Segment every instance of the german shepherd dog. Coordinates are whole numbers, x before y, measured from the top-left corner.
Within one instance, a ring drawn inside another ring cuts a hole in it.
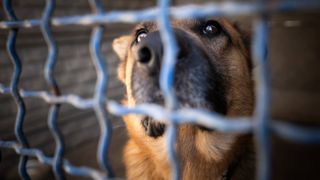
[[[179,49],[174,76],[174,88],[180,107],[196,108],[215,112],[229,117],[244,116],[251,116],[253,111],[254,97],[252,71],[252,67],[247,36],[240,30],[236,24],[224,19],[207,18],[203,19],[174,20],[171,23]],[[176,148],[179,159],[182,179],[210,179],[219,180],[223,179],[242,180],[254,179],[254,153],[251,135],[247,135],[232,133],[224,133],[196,125],[184,124],[178,126]],[[163,48],[157,23],[151,22],[144,22],[136,26],[132,34],[120,37],[113,41],[113,48],[121,61],[118,71],[119,78],[126,86],[126,98],[124,102],[126,106],[133,106],[144,103],[164,104],[164,99],[159,87],[159,77],[163,55]],[[124,117],[129,136],[129,140],[124,151],[124,158],[128,179],[170,179],[172,174],[165,142],[166,125],[156,121],[150,117],[138,115],[129,115]]]

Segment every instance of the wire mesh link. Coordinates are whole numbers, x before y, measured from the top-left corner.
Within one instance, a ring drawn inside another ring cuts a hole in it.
[[[161,68],[160,77],[160,88],[163,93],[165,104],[166,110],[170,113],[179,107],[177,107],[177,100],[173,90],[174,71],[175,67],[178,48],[177,47],[177,43],[174,36],[172,28],[170,26],[169,9],[171,1],[169,0],[158,0],[159,11],[158,22],[160,29],[160,34],[163,44],[164,50],[163,55],[162,66],[167,68]],[[176,180],[180,179],[180,175],[179,164],[176,152],[175,151],[176,135],[177,133],[175,119],[169,117],[165,118],[169,121],[168,125],[166,129],[166,136],[167,150],[172,171],[172,179]]]
[[[22,146],[22,147],[27,148],[29,147],[27,139],[23,131],[23,126],[25,115],[25,104],[19,93],[18,86],[19,81],[22,69],[22,67],[20,59],[16,52],[15,47],[16,38],[18,33],[18,29],[14,28],[9,31],[7,42],[7,50],[14,66],[14,70],[11,78],[10,91],[11,94],[14,99],[16,104],[17,104],[17,114],[15,124],[15,135],[18,141]],[[18,170],[20,177],[27,180],[30,179],[27,173],[26,169],[26,165],[28,158],[28,156],[21,155],[19,162]],[[16,21],[18,20],[12,8],[12,6],[11,1],[7,0],[3,1],[3,6],[6,14],[10,22],[11,21]]]
[[[51,89],[54,95],[58,96],[61,94],[57,83],[54,77],[54,70],[57,58],[58,53],[58,49],[51,32],[50,25],[50,19],[53,13],[55,6],[55,0],[46,0],[46,6],[44,10],[42,18],[40,28],[41,26],[41,31],[44,37],[48,47],[48,55],[46,63],[44,72],[45,78]],[[63,157],[64,153],[64,149],[65,149],[63,136],[57,124],[58,116],[60,108],[60,104],[52,104],[49,110],[48,117],[48,126],[51,133],[54,138],[56,147],[55,148],[52,167],[54,174],[55,178],[60,180],[65,179],[64,174],[62,168]]]
[[[107,157],[112,131],[111,123],[107,116],[108,112],[115,115],[122,116],[129,114],[136,114],[147,115],[168,125],[167,140],[168,151],[172,168],[172,179],[180,179],[179,167],[174,148],[176,134],[175,125],[187,123],[196,124],[223,132],[232,132],[243,133],[254,132],[258,146],[257,152],[259,157],[257,178],[263,180],[270,179],[270,145],[269,138],[271,133],[295,142],[306,143],[320,143],[320,129],[312,128],[305,128],[276,120],[270,120],[269,113],[269,102],[270,96],[269,73],[267,63],[267,42],[268,38],[267,15],[274,12],[285,11],[320,9],[320,2],[315,0],[298,1],[298,0],[269,2],[265,1],[258,1],[254,3],[227,2],[198,5],[186,5],[170,8],[170,0],[158,0],[158,7],[136,11],[117,11],[105,12],[101,0],[89,0],[91,6],[94,13],[85,15],[62,17],[51,17],[55,4],[55,0],[48,0],[43,14],[42,19],[18,20],[13,11],[10,0],[3,0],[4,7],[9,20],[0,22],[0,28],[9,30],[7,49],[14,66],[10,87],[0,83],[0,94],[11,94],[17,104],[18,111],[15,123],[15,133],[17,141],[6,141],[0,140],[0,147],[12,149],[21,156],[19,164],[19,174],[24,179],[29,179],[26,169],[27,157],[34,157],[41,163],[52,166],[57,179],[64,179],[64,172],[72,175],[88,177],[95,179],[113,178],[113,173]],[[254,26],[255,33],[254,37],[253,56],[260,69],[258,73],[257,99],[255,117],[227,118],[213,112],[209,112],[197,109],[176,107],[177,102],[172,89],[175,60],[177,48],[168,17],[179,19],[193,17],[243,15],[255,14],[259,17]],[[134,107],[125,107],[114,101],[110,100],[105,97],[108,79],[106,64],[101,52],[101,43],[104,30],[103,25],[117,22],[134,23],[148,20],[158,20],[161,31],[161,37],[165,46],[163,66],[160,79],[161,89],[164,93],[166,102],[166,107],[155,104],[141,104]],[[58,51],[51,33],[50,26],[65,26],[72,25],[94,26],[90,43],[90,51],[97,74],[95,93],[92,98],[86,99],[74,94],[61,94],[53,74],[54,67]],[[59,106],[63,104],[70,104],[79,109],[94,109],[100,126],[100,138],[97,150],[97,159],[103,171],[98,170],[87,167],[76,167],[63,158],[64,145],[63,138],[57,125]],[[15,41],[19,28],[40,27],[48,45],[49,52],[45,69],[46,82],[51,86],[52,92],[23,90],[18,87],[21,70],[21,62],[15,50]],[[22,97],[29,98],[39,98],[52,105],[49,112],[48,123],[56,144],[56,149],[53,157],[48,157],[39,149],[29,148],[27,140],[22,130],[25,113],[25,107]]]
[[[107,89],[108,75],[106,66],[105,62],[101,53],[101,46],[102,36],[105,28],[101,25],[95,27],[92,33],[90,45],[90,50],[93,62],[95,66],[97,74],[97,79],[94,99],[93,100],[94,104],[94,109],[96,113],[100,127],[100,136],[97,155],[97,159],[101,167],[108,172],[108,177],[113,177],[114,175],[111,167],[107,160],[107,156],[111,137],[112,129],[112,125],[110,120],[108,119],[106,109],[105,110],[107,96],[106,98],[105,94]],[[103,8],[101,0],[89,0],[90,4],[95,13],[99,14],[103,13]]]
[[[257,156],[259,157],[258,166],[258,170],[257,175],[259,178],[259,180],[266,180],[270,179],[270,164],[271,156],[270,152],[271,148],[270,145],[269,126],[269,122],[270,88],[268,67],[267,56],[267,50],[268,46],[267,42],[268,36],[268,32],[267,19],[263,13],[258,19],[255,23],[255,28],[253,44],[253,59],[257,65],[259,69],[257,75],[257,85],[256,92],[257,104],[255,110],[255,121],[256,125],[255,132],[256,135],[255,138],[257,145]]]
[[[306,0],[302,1],[296,0],[284,0],[280,1],[267,2],[263,5],[256,3],[232,2],[232,1],[221,3],[208,3],[201,5],[186,5],[170,8],[170,17],[177,19],[182,19],[191,17],[198,18],[208,16],[221,16],[248,15],[259,14],[260,12],[271,13],[284,11],[305,10],[309,10],[316,9],[320,6],[320,2],[316,0]],[[103,13],[98,15],[96,14],[91,14],[74,16],[60,17],[53,17],[51,21],[52,26],[62,26],[75,25],[86,26],[99,24],[118,23],[137,23],[143,21],[156,20],[159,13],[160,13],[158,8],[148,8],[148,9],[133,11],[112,11]],[[28,19],[30,20],[16,21],[6,21],[0,22],[0,29],[23,28],[31,28],[40,26],[42,20],[36,19]]]
[[[41,163],[52,166],[54,161],[52,157],[45,156],[45,155],[42,151],[38,149],[28,148],[23,148],[19,143],[12,141],[1,141],[0,139],[0,144],[2,148],[7,148],[14,149],[17,154],[23,155],[31,157],[35,157]],[[104,177],[104,173],[88,167],[77,167],[72,165],[69,161],[64,159],[63,162],[63,167],[65,171],[71,175],[89,177],[96,180],[105,179]]]

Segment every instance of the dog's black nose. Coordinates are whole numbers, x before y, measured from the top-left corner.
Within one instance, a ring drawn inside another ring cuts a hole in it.
[[[137,62],[146,67],[153,72],[155,70],[159,70],[161,65],[161,61],[163,57],[163,47],[159,31],[155,31],[157,32],[152,32],[150,33],[139,42],[136,48],[136,53],[135,57]],[[188,55],[188,51],[186,50],[186,46],[187,44],[182,34],[176,31],[175,31],[178,48],[179,50],[177,55],[177,59],[180,60],[184,58]]]
[[[140,63],[145,64],[149,63],[153,57],[152,58],[152,54],[151,50],[152,51],[149,47],[145,46],[143,47],[142,47],[138,50],[137,54],[138,52],[138,57],[137,59]]]
[[[159,69],[161,64],[160,64],[162,56],[162,45],[160,36],[159,32],[151,32],[138,43],[136,48],[136,52],[135,58],[136,56],[136,61],[140,63],[140,65],[144,66],[145,67],[152,72],[157,69]]]

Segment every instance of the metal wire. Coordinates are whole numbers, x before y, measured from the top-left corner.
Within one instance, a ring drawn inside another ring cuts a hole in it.
[[[10,92],[15,101],[17,105],[18,112],[17,113],[15,124],[15,135],[18,141],[22,146],[22,147],[27,148],[29,147],[27,139],[23,131],[23,126],[25,114],[25,105],[23,100],[20,95],[18,88],[18,85],[22,69],[22,67],[20,59],[16,52],[15,47],[16,38],[18,33],[18,29],[14,28],[16,29],[11,29],[8,35],[7,44],[7,50],[14,66],[14,70],[12,75],[10,87]],[[22,178],[26,180],[30,179],[27,173],[26,169],[26,165],[28,158],[28,156],[23,156],[23,154],[20,158],[18,169],[19,174]],[[6,0],[4,1],[3,2],[3,6],[7,16],[10,21],[17,21],[17,18],[12,8],[11,1]]]
[[[105,108],[107,99],[105,95],[107,87],[108,77],[107,69],[105,62],[101,53],[101,43],[102,37],[104,30],[104,26],[100,25],[95,27],[92,34],[90,45],[90,50],[93,62],[95,66],[97,74],[97,80],[95,92],[95,95],[93,99],[94,104],[94,109],[96,113],[100,127],[100,133],[101,133],[100,137],[98,150],[97,155],[97,159],[101,167],[108,172],[109,178],[114,176],[112,169],[107,160],[108,149],[110,142],[112,130],[112,125],[110,121],[107,117],[107,113]],[[90,0],[90,4],[95,13],[99,15],[99,14],[103,13],[103,8],[101,0]]]
[[[255,120],[256,126],[255,130],[257,147],[257,156],[259,157],[258,166],[258,171],[257,175],[260,180],[266,180],[270,179],[270,164],[271,156],[270,152],[271,148],[270,144],[269,121],[270,90],[269,75],[267,57],[267,47],[268,33],[267,18],[263,14],[257,21],[255,24],[255,28],[253,44],[253,58],[259,69],[257,76],[257,86],[256,90],[257,102],[255,116]]]
[[[209,3],[201,5],[187,5],[171,8],[170,9],[170,17],[177,19],[182,19],[190,17],[220,16],[247,15],[258,14],[262,12],[271,13],[283,11],[308,10],[316,9],[320,6],[320,2],[316,0],[306,0],[302,1],[298,0],[284,0],[280,1],[270,2],[269,1],[262,5],[258,3],[247,3],[233,2],[231,1],[223,3]],[[91,14],[75,16],[60,17],[52,18],[51,22],[53,26],[60,26],[75,25],[86,26],[99,24],[118,23],[135,23],[143,21],[156,20],[158,15],[164,12],[159,11],[161,9],[152,8],[136,11],[112,11],[103,13],[98,15],[94,14]],[[41,23],[39,19],[29,19],[31,20],[15,21],[6,21],[0,22],[0,29],[8,29],[16,27],[23,28],[31,28],[39,26]]]
[[[56,96],[60,96],[60,91],[57,83],[54,77],[53,73],[57,58],[58,53],[58,49],[56,44],[53,38],[50,27],[50,19],[53,13],[55,5],[55,0],[47,0],[45,10],[44,10],[40,26],[43,35],[48,46],[48,54],[47,61],[45,67],[45,78],[50,87],[52,91]],[[64,141],[63,136],[57,125],[58,115],[60,108],[60,104],[52,104],[49,110],[48,119],[48,126],[51,133],[54,138],[56,146],[53,161],[52,167],[55,177],[60,180],[65,179],[64,174],[62,168],[62,164],[64,152]]]
[[[85,15],[62,17],[52,17],[55,4],[55,0],[48,0],[41,19],[20,20],[15,16],[10,0],[3,0],[3,6],[9,21],[0,21],[0,29],[8,29],[7,50],[14,67],[10,87],[0,83],[0,94],[11,94],[17,104],[18,111],[15,123],[15,134],[18,141],[6,141],[0,140],[0,148],[8,148],[13,150],[21,156],[19,164],[19,173],[22,179],[29,179],[26,169],[26,164],[28,157],[34,157],[41,163],[52,166],[56,179],[64,179],[64,173],[77,176],[89,177],[93,179],[105,179],[114,177],[112,169],[107,159],[107,153],[109,148],[112,131],[111,121],[106,117],[108,113],[120,116],[131,114],[147,115],[168,125],[168,129],[166,134],[168,153],[172,169],[172,179],[180,179],[179,163],[174,148],[176,133],[176,126],[185,123],[196,124],[223,132],[232,132],[243,133],[254,132],[257,144],[258,161],[257,178],[261,180],[270,179],[270,134],[273,133],[278,136],[298,143],[320,143],[320,129],[302,127],[277,120],[270,120],[269,109],[270,91],[267,49],[268,34],[267,15],[274,12],[286,11],[320,9],[320,2],[315,0],[300,1],[296,0],[287,0],[272,2],[260,0],[255,3],[245,3],[235,2],[213,3],[198,5],[187,5],[170,8],[170,0],[158,0],[158,8],[154,8],[137,11],[117,11],[105,12],[101,0],[89,0],[91,6],[94,13]],[[227,118],[213,112],[208,112],[197,109],[177,107],[177,101],[173,89],[173,78],[177,46],[170,26],[169,17],[180,19],[192,17],[245,15],[252,14],[259,15],[254,27],[253,58],[259,67],[258,76],[256,111],[254,117]],[[165,97],[165,107],[155,104],[141,104],[134,107],[125,107],[114,101],[107,99],[106,94],[108,79],[108,75],[105,61],[101,53],[101,42],[104,29],[103,25],[119,22],[134,23],[148,20],[158,20],[160,27],[162,40],[165,48],[163,66],[161,72],[160,85]],[[86,99],[74,94],[61,94],[53,74],[58,50],[51,32],[51,27],[68,25],[94,26],[90,43],[90,51],[97,74],[95,93],[92,98]],[[59,108],[61,104],[69,104],[80,109],[94,109],[100,126],[100,138],[97,150],[97,158],[102,171],[86,167],[76,167],[63,158],[64,149],[64,139],[57,124]],[[19,88],[19,79],[22,69],[21,62],[15,48],[15,41],[19,28],[33,28],[40,27],[49,48],[47,62],[44,68],[46,80],[53,92],[24,90]],[[29,148],[27,139],[22,130],[25,114],[25,107],[23,98],[40,98],[51,105],[48,118],[48,123],[56,144],[56,149],[53,157],[46,156],[40,149]]]
[[[160,78],[160,88],[164,94],[165,104],[166,108],[169,113],[173,111],[177,108],[177,101],[176,97],[174,93],[173,85],[174,77],[174,72],[176,61],[177,54],[178,50],[176,41],[174,36],[173,31],[170,26],[169,10],[170,4],[170,0],[159,0],[158,3],[159,9],[162,13],[158,17],[158,22],[160,29],[160,33],[164,48],[164,52],[163,56],[162,67],[167,67],[161,69]],[[176,135],[176,124],[173,118],[165,118],[171,123],[167,123],[168,125],[166,129],[167,133],[166,134],[167,150],[172,171],[172,179],[176,180],[180,179],[180,172],[179,168],[177,155],[175,151]]]

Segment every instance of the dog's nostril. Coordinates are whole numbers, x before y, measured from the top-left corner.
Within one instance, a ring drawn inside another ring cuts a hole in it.
[[[151,59],[151,52],[149,48],[147,47],[143,47],[139,50],[138,55],[139,55],[138,60],[140,63],[148,63]]]
[[[178,57],[176,58],[180,59],[184,58],[184,52],[180,50],[178,52]]]

